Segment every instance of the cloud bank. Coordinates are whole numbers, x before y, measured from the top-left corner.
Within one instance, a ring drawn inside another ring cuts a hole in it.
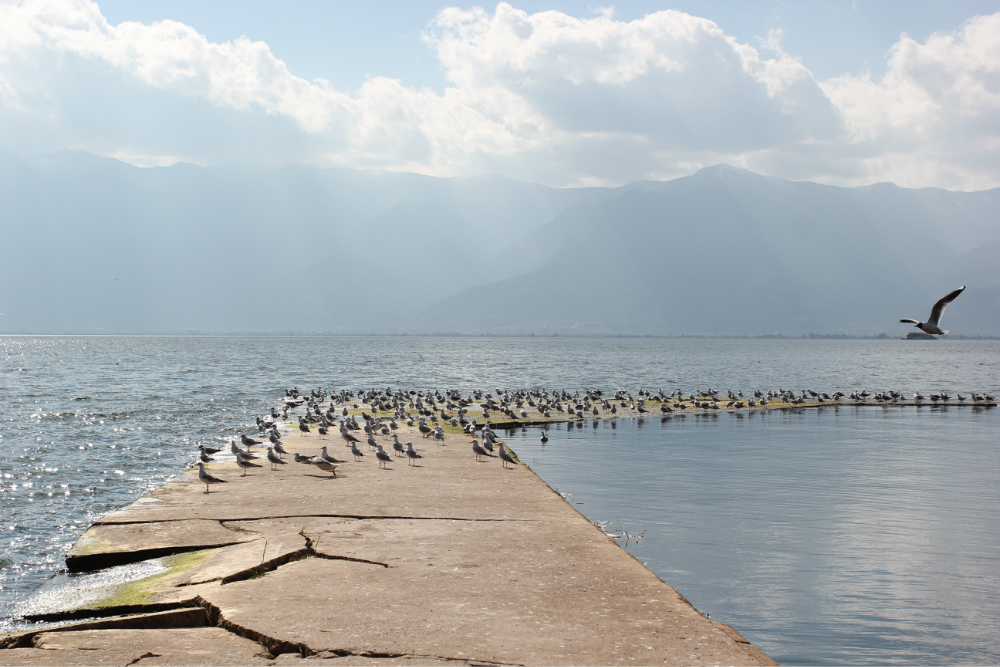
[[[145,166],[175,162],[269,164],[299,162],[410,171],[446,176],[493,172],[554,185],[616,184],[642,178],[663,179],[723,161],[781,177],[852,185],[891,180],[901,185],[975,189],[1000,185],[1000,14],[972,17],[958,33],[935,33],[923,44],[903,35],[889,52],[887,73],[879,81],[866,74],[818,81],[796,57],[781,51],[780,36],[772,33],[761,48],[739,43],[710,20],[667,9],[626,23],[606,14],[582,19],[554,11],[529,14],[503,2],[494,11],[442,9],[426,29],[424,39],[437,56],[449,84],[443,93],[409,87],[402,81],[374,76],[355,91],[337,91],[325,81],[298,78],[265,44],[243,38],[222,44],[211,43],[193,27],[172,21],[110,25],[92,1],[0,2],[0,144],[27,155],[77,147]]]

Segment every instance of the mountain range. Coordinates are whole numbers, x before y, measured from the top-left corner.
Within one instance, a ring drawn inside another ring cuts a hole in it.
[[[146,169],[76,150],[30,162],[0,148],[0,333],[235,333],[706,334],[905,334],[900,317],[926,318],[935,299],[964,283],[968,289],[950,307],[942,323],[956,335],[1000,334],[1000,189],[972,192],[901,188],[887,183],[851,188],[783,180],[720,164],[667,182],[637,182],[618,188],[550,188],[493,175],[471,178],[436,178],[417,174],[292,166],[271,170],[180,164]]]

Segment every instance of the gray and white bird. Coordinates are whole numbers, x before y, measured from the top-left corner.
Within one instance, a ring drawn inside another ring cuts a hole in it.
[[[206,489],[205,493],[209,493],[209,487],[211,484],[224,483],[228,483],[224,480],[213,476],[206,471],[203,463],[198,463],[199,471],[198,476],[200,481],[206,484]]]
[[[276,455],[275,455],[271,447],[267,447],[267,458],[271,465],[271,470],[276,470],[275,465],[283,465],[287,464]]]
[[[201,463],[211,463],[214,459],[208,455],[204,449],[202,449],[199,456]]]
[[[283,448],[283,444],[278,440],[273,442],[273,449],[279,456],[283,454],[289,453]]]
[[[241,456],[245,459],[256,459],[260,457],[246,450],[242,450],[236,445],[235,441],[231,441],[231,450],[234,455],[238,457]]]
[[[321,448],[321,453],[318,457],[332,464],[336,464],[338,465],[344,463],[345,461],[337,459],[328,454],[326,446]]]
[[[336,477],[336,469],[339,464],[330,463],[330,462],[322,459],[322,458],[318,456],[310,459],[307,462],[322,470],[327,471],[332,473],[333,477]]]
[[[506,450],[503,443],[498,443],[499,450],[498,448],[499,455],[503,462],[503,467],[506,468],[508,463],[516,465],[516,463],[510,455]]]
[[[399,456],[405,456],[405,448],[403,444],[399,440],[397,435],[393,433],[393,448]]]
[[[471,440],[472,448],[473,452],[475,453],[477,462],[482,461],[481,456],[489,456],[479,443],[478,440]]]
[[[379,467],[384,468],[392,459],[389,454],[384,451],[381,445],[378,445],[375,455],[379,463]]]
[[[254,468],[262,468],[262,465],[257,464],[237,453],[236,462],[239,467],[244,471],[242,476],[246,476],[247,470]]]
[[[243,445],[249,448],[255,445],[261,444],[261,441],[255,440],[244,434],[241,434],[240,438]]]
[[[926,333],[936,335],[945,335],[949,331],[940,329],[940,321],[947,306],[965,289],[965,285],[943,297],[934,304],[927,322],[922,322],[912,319],[901,319],[900,323],[913,323],[915,327]]]
[[[350,447],[352,453],[355,457],[356,462],[365,454],[359,449],[355,443],[351,443]]]
[[[406,455],[409,459],[408,464],[413,464],[414,460],[423,458],[422,456],[415,451],[413,447],[412,443],[407,443]]]

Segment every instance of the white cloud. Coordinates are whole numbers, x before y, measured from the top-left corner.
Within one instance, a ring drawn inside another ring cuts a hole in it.
[[[941,185],[947,187],[994,187],[1000,183],[1000,161],[997,156],[1000,148],[1000,18],[999,14],[972,18],[959,33],[933,33],[923,45],[904,34],[891,50],[886,74],[880,82],[873,81],[870,75],[837,77],[820,85],[839,109],[849,132],[851,145],[867,169],[869,179],[883,179],[909,185]]]
[[[818,83],[800,60],[782,51],[780,30],[760,40],[769,57],[729,36],[709,20],[668,9],[631,22],[615,20],[610,9],[582,19],[553,11],[530,14],[502,2],[494,11],[444,9],[424,35],[444,69],[449,85],[442,94],[385,78],[371,78],[353,96],[296,76],[262,43],[241,39],[215,45],[191,27],[175,22],[109,24],[90,0],[0,2],[0,142],[21,153],[77,147],[150,165],[181,159],[197,162],[303,162],[409,170],[441,175],[465,175],[489,171],[555,184],[618,183],[634,179],[672,177],[721,160],[781,176],[853,184],[877,180],[964,188],[1000,185],[1000,168],[995,159],[1000,127],[1000,14],[973,19],[959,34],[935,34],[923,45],[905,36],[891,50],[888,72],[881,81],[849,76]]]

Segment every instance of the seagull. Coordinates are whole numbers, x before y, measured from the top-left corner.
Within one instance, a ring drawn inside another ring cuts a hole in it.
[[[200,461],[203,463],[208,463],[213,461],[214,459],[206,453],[206,452],[203,448],[200,453]]]
[[[246,450],[242,450],[236,445],[235,441],[231,441],[231,450],[233,454],[237,456],[241,456],[245,459],[256,459],[260,457]]]
[[[199,463],[199,471],[198,476],[200,481],[206,484],[206,493],[209,493],[209,485],[217,483],[226,483],[226,480],[221,479],[213,476],[206,471],[203,463]]]
[[[346,461],[336,459],[327,453],[327,449],[325,446],[321,448],[321,454],[318,456],[329,463],[338,465],[343,463]]]
[[[276,470],[275,465],[280,464],[284,465],[286,462],[282,460],[276,455],[273,452],[271,447],[267,447],[267,458],[271,465],[271,470]]]
[[[351,454],[354,454],[354,460],[356,461],[361,460],[358,458],[365,455],[365,453],[359,449],[357,445],[352,442],[351,445]]]
[[[405,456],[405,448],[403,444],[399,440],[397,435],[393,433],[393,449],[401,456]]]
[[[406,455],[410,460],[408,463],[412,464],[413,459],[420,459],[423,457],[415,451],[413,447],[412,443],[407,443]]]
[[[486,452],[480,445],[478,440],[471,440],[472,448],[473,452],[475,453],[477,462],[481,461],[481,456],[488,456]]]
[[[287,454],[287,450],[284,450],[283,446],[279,439],[273,442],[273,450],[280,455],[283,454]]]
[[[205,452],[206,454],[211,455],[223,451],[219,448],[206,447],[205,445],[199,445],[199,449]]]
[[[304,418],[300,417],[299,420],[298,426],[301,433],[299,434],[304,436],[305,434],[310,432],[308,425],[305,421]]]
[[[243,445],[249,448],[255,445],[261,444],[261,441],[255,440],[244,434],[241,434],[240,438]]]
[[[377,445],[376,456],[378,460],[380,467],[384,467],[392,460],[390,456],[384,451],[381,445]]]
[[[322,470],[332,472],[334,477],[336,477],[336,468],[339,464],[331,463],[317,456],[310,459],[307,462],[317,467]]]
[[[928,334],[945,335],[949,331],[943,330],[939,327],[941,318],[946,308],[965,288],[965,285],[950,293],[936,302],[932,309],[931,313],[927,322],[922,322],[912,319],[901,319],[900,323],[913,323],[916,327]]]
[[[251,460],[247,459],[240,455],[236,455],[236,461],[237,465],[244,471],[242,476],[246,476],[247,470],[255,467],[259,468],[263,467],[261,465],[253,463]]]
[[[506,468],[507,467],[507,463],[516,464],[516,463],[507,451],[502,443],[498,443],[499,449],[499,455],[503,462],[503,467]]]

